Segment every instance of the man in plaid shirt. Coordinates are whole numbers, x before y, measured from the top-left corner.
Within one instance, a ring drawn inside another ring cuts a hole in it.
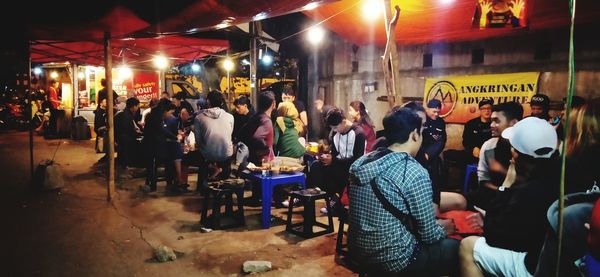
[[[349,232],[348,237],[350,256],[372,272],[388,275],[402,275],[437,276],[455,274],[458,269],[458,241],[445,238],[454,232],[454,224],[450,221],[436,221],[432,201],[431,181],[427,172],[414,158],[420,147],[422,140],[421,134],[423,119],[411,108],[402,108],[387,115],[383,121],[385,136],[391,146],[379,149],[357,160],[350,168],[352,181],[349,190],[350,203],[349,216]],[[405,224],[388,210],[396,209],[414,219],[414,230],[409,230]],[[385,208],[372,186],[376,188],[392,207]]]

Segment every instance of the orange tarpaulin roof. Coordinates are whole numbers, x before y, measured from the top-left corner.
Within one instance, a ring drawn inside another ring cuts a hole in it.
[[[528,27],[523,28],[481,29],[472,27],[472,22],[477,2],[476,0],[456,0],[452,1],[430,0],[391,0],[392,10],[395,5],[399,5],[401,12],[395,33],[397,42],[401,44],[410,44],[481,39],[496,36],[504,36],[531,30],[553,28],[569,25],[569,11],[568,0],[549,0],[539,1],[527,0],[525,10],[528,20]],[[362,45],[372,43],[384,46],[386,38],[382,13],[372,24],[363,17],[363,4],[369,0],[343,0],[319,7],[314,10],[303,12],[318,21],[331,17],[323,23],[325,27],[354,43]],[[600,1],[588,0],[579,0],[577,4],[576,23],[584,23],[597,19],[600,15]]]

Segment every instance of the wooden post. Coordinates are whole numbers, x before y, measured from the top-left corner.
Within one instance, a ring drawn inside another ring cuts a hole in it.
[[[107,190],[107,200],[111,202],[115,192],[115,183],[114,138],[114,104],[112,84],[112,53],[110,43],[110,32],[106,31],[104,34],[104,44],[105,66],[105,73],[107,97],[107,120],[108,142],[108,167]]]
[[[385,26],[387,38],[386,48],[383,59],[384,72],[384,76],[387,88],[388,96],[388,102],[391,108],[395,106],[397,102],[401,104],[403,102],[399,86],[400,86],[399,71],[399,60],[396,43],[395,34],[395,29],[397,21],[399,17],[400,10],[399,6],[395,6],[395,13],[392,18],[391,4],[391,0],[384,0],[385,11],[384,16]],[[398,97],[398,101],[396,101],[396,97]]]

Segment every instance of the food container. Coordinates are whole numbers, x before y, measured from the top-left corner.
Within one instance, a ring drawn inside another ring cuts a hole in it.
[[[316,153],[320,152],[319,151],[319,144],[315,142],[309,142],[308,147],[308,151]]]

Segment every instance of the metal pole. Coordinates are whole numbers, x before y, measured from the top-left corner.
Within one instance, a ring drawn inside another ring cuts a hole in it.
[[[257,37],[259,34],[260,22],[250,22],[250,33],[252,37],[250,41],[250,75],[251,89],[251,93],[250,97],[251,103],[254,107],[258,107],[258,93],[260,92],[259,85],[257,82],[257,64],[258,60]]]
[[[105,73],[107,97],[107,112],[108,150],[108,165],[107,192],[107,200],[111,201],[115,191],[115,172],[114,149],[114,104],[112,84],[112,53],[110,43],[110,32],[106,31],[104,34],[104,44],[105,66]]]
[[[29,122],[29,139],[30,173],[30,184],[33,184],[34,174],[34,165],[33,144],[33,128],[34,130],[33,121],[33,111],[32,90],[31,83],[32,79],[31,72],[32,72],[31,67],[31,55],[28,51],[28,61],[29,59],[28,65],[29,87],[28,95],[29,113],[31,113],[27,115]],[[30,46],[27,47],[30,49]]]

